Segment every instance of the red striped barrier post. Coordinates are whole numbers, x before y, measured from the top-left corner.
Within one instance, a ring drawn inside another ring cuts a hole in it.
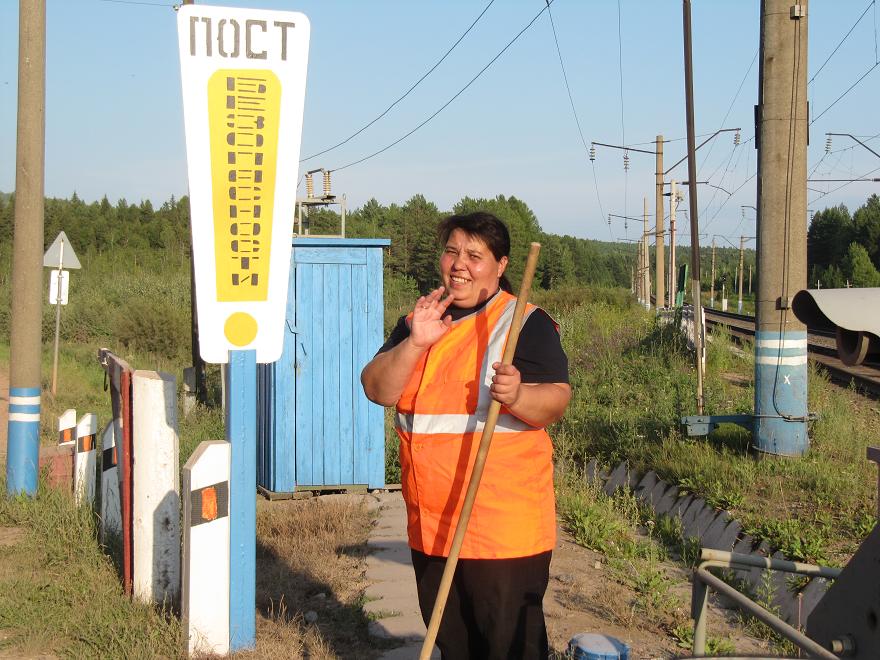
[[[229,612],[230,574],[228,569],[230,558],[230,506],[229,491],[231,444],[225,441],[207,441],[201,443],[184,466],[182,476],[183,524],[184,531],[181,600],[182,623],[188,642],[189,655],[227,655],[230,647]]]
[[[119,358],[107,349],[103,348],[98,351],[98,360],[105,369],[111,398],[112,411],[117,431],[116,435],[117,449],[117,472],[119,480],[119,486],[121,517],[123,586],[126,593],[130,595],[132,590],[133,556],[132,527],[132,428],[131,387],[132,370],[127,362]]]

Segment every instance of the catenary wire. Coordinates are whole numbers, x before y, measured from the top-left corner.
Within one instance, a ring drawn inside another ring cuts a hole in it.
[[[547,0],[547,4],[512,38],[504,48],[500,51],[465,85],[437,110],[415,127],[401,137],[384,147],[368,155],[339,167],[334,168],[329,171],[335,172],[343,170],[366,161],[385,152],[406,139],[428,123],[459,97],[466,90],[512,46],[522,34],[526,32],[549,7],[554,0]]]
[[[734,96],[719,126],[719,130],[722,130],[744,85],[753,68],[759,54],[759,50],[756,50],[752,60],[736,91]],[[714,141],[710,144],[708,152],[703,160],[704,163],[707,162],[715,145]],[[697,175],[699,179],[699,168]]]
[[[334,150],[339,147],[344,145],[381,119],[392,109],[405,98],[441,64],[474,27],[493,4],[495,0],[490,0],[477,17],[436,63],[414,83],[398,98],[377,116],[358,130],[333,146],[327,148],[300,159],[300,163],[306,161]]]
[[[557,53],[563,77],[571,108],[580,138],[587,155],[589,151],[576,110],[566,72],[554,20],[548,3],[547,8]],[[602,219],[604,220],[605,216],[599,193],[599,189],[595,169],[595,163],[591,160],[595,191]],[[610,223],[608,228],[610,237],[613,239]]]
[[[808,82],[809,86],[824,68],[830,60],[836,53],[867,13],[870,8],[875,5],[876,0],[871,0],[871,1],[840,42],[838,43],[819,68],[813,75]],[[875,33],[875,62],[876,60],[876,35]],[[876,29],[876,19],[875,21],[875,31]]]
[[[880,62],[874,61],[876,62],[844,92],[818,115],[811,120],[810,125],[814,123],[826,113],[848,94],[851,91],[880,64]]]

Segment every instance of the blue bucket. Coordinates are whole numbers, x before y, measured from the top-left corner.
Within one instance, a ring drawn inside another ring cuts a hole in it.
[[[608,635],[592,633],[581,633],[573,637],[570,641],[568,647],[569,652],[574,660],[629,660],[629,647],[624,643]]]

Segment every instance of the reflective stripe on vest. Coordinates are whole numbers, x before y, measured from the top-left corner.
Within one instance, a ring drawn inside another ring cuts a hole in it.
[[[450,414],[420,414],[420,415],[397,413],[396,418],[396,428],[409,433],[426,434],[450,434],[481,433],[485,426],[487,414],[466,415]],[[518,432],[537,429],[510,414],[500,414],[495,427],[495,433]]]

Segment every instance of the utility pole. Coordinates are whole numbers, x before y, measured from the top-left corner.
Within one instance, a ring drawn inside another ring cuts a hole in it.
[[[741,235],[738,274],[738,313],[742,315],[743,307],[743,281],[744,259],[744,246],[745,236]]]
[[[715,239],[714,236],[712,241],[711,262],[711,270],[710,293],[710,305],[714,310],[715,306],[715,302],[714,295],[715,291],[714,286],[716,277],[715,276],[715,264],[716,250]]]
[[[807,451],[807,327],[797,319],[790,309],[793,296],[807,285],[806,236],[806,201],[808,117],[807,88],[808,0],[761,0],[760,64],[756,134],[758,150],[757,204],[758,210],[757,255],[758,273],[756,306],[754,447],[759,451],[772,454],[801,455]]]
[[[692,282],[692,292],[694,316],[694,342],[696,357],[697,389],[696,396],[697,414],[702,416],[704,407],[703,388],[703,312],[701,298],[699,235],[697,196],[696,153],[694,119],[692,43],[691,24],[691,7],[690,0],[683,0],[683,20],[685,84],[688,174],[691,236]]]
[[[672,308],[676,306],[677,283],[676,256],[675,252],[676,246],[676,242],[675,238],[676,232],[676,215],[677,193],[677,182],[673,179],[670,183],[670,246],[669,269],[669,306]]]
[[[42,255],[44,243],[45,87],[45,39],[46,11],[45,0],[19,0],[19,41],[16,172],[11,304],[12,313],[10,339],[10,377],[6,481],[8,494],[36,495],[38,480],[41,379]]]
[[[752,266],[753,265],[749,264],[749,271],[748,288],[748,292],[750,296],[752,293]]]
[[[644,278],[643,285],[645,293],[645,308],[650,310],[651,306],[650,293],[651,293],[650,274],[650,262],[649,243],[648,238],[649,234],[648,227],[648,215],[647,198],[643,198],[643,243],[644,265]],[[662,302],[659,297],[655,300],[658,306],[662,306]]]
[[[663,194],[664,187],[663,162],[663,135],[657,135],[655,142],[656,163],[655,184],[655,197],[656,231],[655,235],[656,269],[656,305],[658,309],[664,307],[666,298],[664,252],[664,236],[665,232]]]
[[[644,260],[643,241],[639,240],[637,244],[637,262],[636,273],[637,301],[643,306],[645,302],[644,293],[644,278],[643,274],[644,266]]]

